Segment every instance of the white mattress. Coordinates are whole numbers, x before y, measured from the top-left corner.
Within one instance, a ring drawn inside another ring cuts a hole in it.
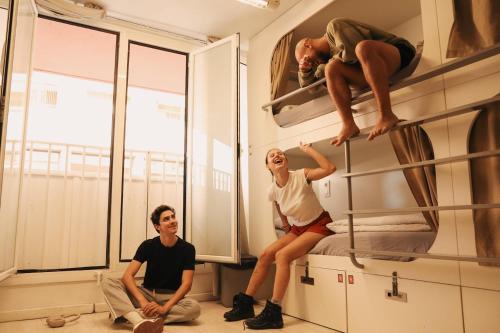
[[[436,237],[436,233],[432,231],[427,231],[423,232],[365,232],[355,233],[355,249],[409,252],[422,253],[426,253],[432,245]],[[326,237],[316,244],[316,246],[308,253],[315,254],[329,255],[336,256],[348,256],[349,242],[349,234],[346,233],[342,234],[336,234]],[[410,261],[411,257],[400,257],[380,256],[357,254],[356,257],[365,257],[379,259],[402,261]]]

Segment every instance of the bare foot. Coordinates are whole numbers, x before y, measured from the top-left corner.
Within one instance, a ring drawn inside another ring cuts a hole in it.
[[[348,139],[352,137],[356,136],[361,132],[355,123],[352,123],[352,125],[346,125],[345,123],[340,133],[334,138],[333,137],[332,141],[329,143],[336,146],[340,146],[343,143]]]
[[[380,118],[376,124],[370,132],[367,139],[370,141],[377,137],[377,136],[385,134],[399,122],[399,120],[393,113],[392,115],[388,117],[384,117]]]

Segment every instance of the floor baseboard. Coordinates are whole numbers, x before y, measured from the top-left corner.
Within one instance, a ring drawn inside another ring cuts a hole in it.
[[[16,321],[43,318],[50,316],[65,314],[86,314],[94,312],[94,303],[84,304],[63,306],[23,309],[12,311],[8,311],[0,312],[0,322]]]
[[[50,307],[23,309],[12,311],[8,311],[0,312],[0,322],[4,322],[35,319],[44,318],[50,316],[65,314],[86,314],[104,312],[108,311],[107,303],[103,302],[101,303],[96,303]],[[210,293],[201,293],[199,294],[194,294],[187,296],[200,302],[207,301],[213,301],[218,299]]]

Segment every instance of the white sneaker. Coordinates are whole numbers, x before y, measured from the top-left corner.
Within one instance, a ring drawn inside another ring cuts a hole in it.
[[[137,324],[133,327],[133,333],[159,333],[163,332],[164,323],[163,318],[159,317],[160,318],[149,319],[145,319]]]

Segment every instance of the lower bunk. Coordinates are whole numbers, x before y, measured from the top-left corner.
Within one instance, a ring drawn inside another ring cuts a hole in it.
[[[291,267],[290,283],[282,305],[285,314],[342,332],[356,333],[395,332],[415,333],[428,332],[464,332],[462,316],[461,288],[459,284],[452,284],[404,278],[405,274],[398,275],[399,271],[404,272],[408,265],[413,266],[413,270],[418,270],[420,259],[408,262],[381,260],[364,258],[359,260],[365,265],[367,272],[361,271],[352,266],[349,257],[308,254],[294,263]],[[379,263],[386,263],[379,271],[373,269]]]
[[[355,268],[348,257],[349,251],[349,234],[343,231],[342,221],[334,221],[330,228],[339,232],[321,240],[308,254],[294,263],[291,268],[290,283],[283,304],[283,310],[286,314],[324,326],[340,332],[459,332],[463,331],[461,302],[459,281],[449,277],[458,273],[456,263],[444,262],[448,274],[431,272],[433,263],[425,260],[406,257],[366,256],[360,260],[366,266],[362,270]],[[378,231],[354,232],[356,248],[370,250],[427,253],[435,241],[436,231],[407,231],[409,224],[392,224],[391,229],[403,228],[404,231]],[[359,218],[354,228],[366,228],[368,224]],[[385,217],[377,217],[371,225],[379,223]],[[394,217],[399,221],[405,220],[404,216]],[[441,321],[443,317],[453,319],[450,321]]]

